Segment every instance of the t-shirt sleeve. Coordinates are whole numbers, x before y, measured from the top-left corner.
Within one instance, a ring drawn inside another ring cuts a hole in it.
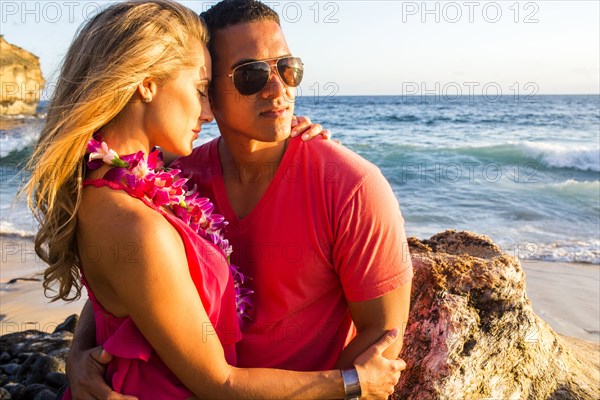
[[[411,281],[413,276],[413,271],[404,226],[404,222],[398,202],[389,184],[377,168],[365,178],[342,209],[337,228],[334,249],[334,265],[341,281],[345,296],[348,301],[355,302],[370,300],[381,296]]]

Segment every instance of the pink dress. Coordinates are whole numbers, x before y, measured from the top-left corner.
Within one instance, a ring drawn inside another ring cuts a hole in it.
[[[106,381],[116,392],[136,396],[140,399],[186,399],[194,396],[166,366],[136,326],[130,317],[117,318],[104,309],[97,300],[83,276],[81,281],[86,287],[93,307],[96,327],[96,342],[115,357],[106,370]],[[233,281],[226,258],[219,248],[202,238],[179,218],[168,214],[145,199],[140,199],[144,203],[162,214],[165,218],[179,233],[184,243],[190,274],[216,333],[223,347],[227,362],[231,365],[236,365],[235,345],[242,338],[237,316]],[[84,181],[84,186],[107,187],[132,193],[128,188],[120,184],[99,179]],[[70,390],[66,390],[63,400],[71,400]],[[195,338],[200,344],[202,337]]]

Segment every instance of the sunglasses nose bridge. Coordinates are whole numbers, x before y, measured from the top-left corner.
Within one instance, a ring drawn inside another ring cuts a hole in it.
[[[281,80],[282,80],[280,75],[278,67],[276,62],[274,63],[269,63],[269,81],[273,75],[274,75],[280,79]]]
[[[266,86],[267,86],[273,82],[273,77],[275,77],[275,81],[281,85],[281,87],[285,88],[287,86],[284,80],[279,71],[278,67],[277,62],[273,62],[275,63],[268,63],[269,67],[269,75]]]

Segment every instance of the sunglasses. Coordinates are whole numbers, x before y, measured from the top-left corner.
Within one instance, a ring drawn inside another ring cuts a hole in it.
[[[298,57],[287,56],[285,57],[249,62],[236,66],[231,74],[221,75],[215,75],[215,77],[223,76],[228,77],[232,77],[234,85],[241,95],[247,96],[255,94],[262,90],[266,85],[270,77],[272,67],[276,67],[278,75],[287,86],[296,87],[300,85],[303,77],[303,65],[302,60]],[[269,62],[275,61],[275,65],[272,66]]]

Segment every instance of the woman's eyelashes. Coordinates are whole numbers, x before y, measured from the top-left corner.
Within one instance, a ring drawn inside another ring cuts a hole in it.
[[[197,86],[197,91],[201,97],[208,97],[208,83],[202,83],[198,88]]]

